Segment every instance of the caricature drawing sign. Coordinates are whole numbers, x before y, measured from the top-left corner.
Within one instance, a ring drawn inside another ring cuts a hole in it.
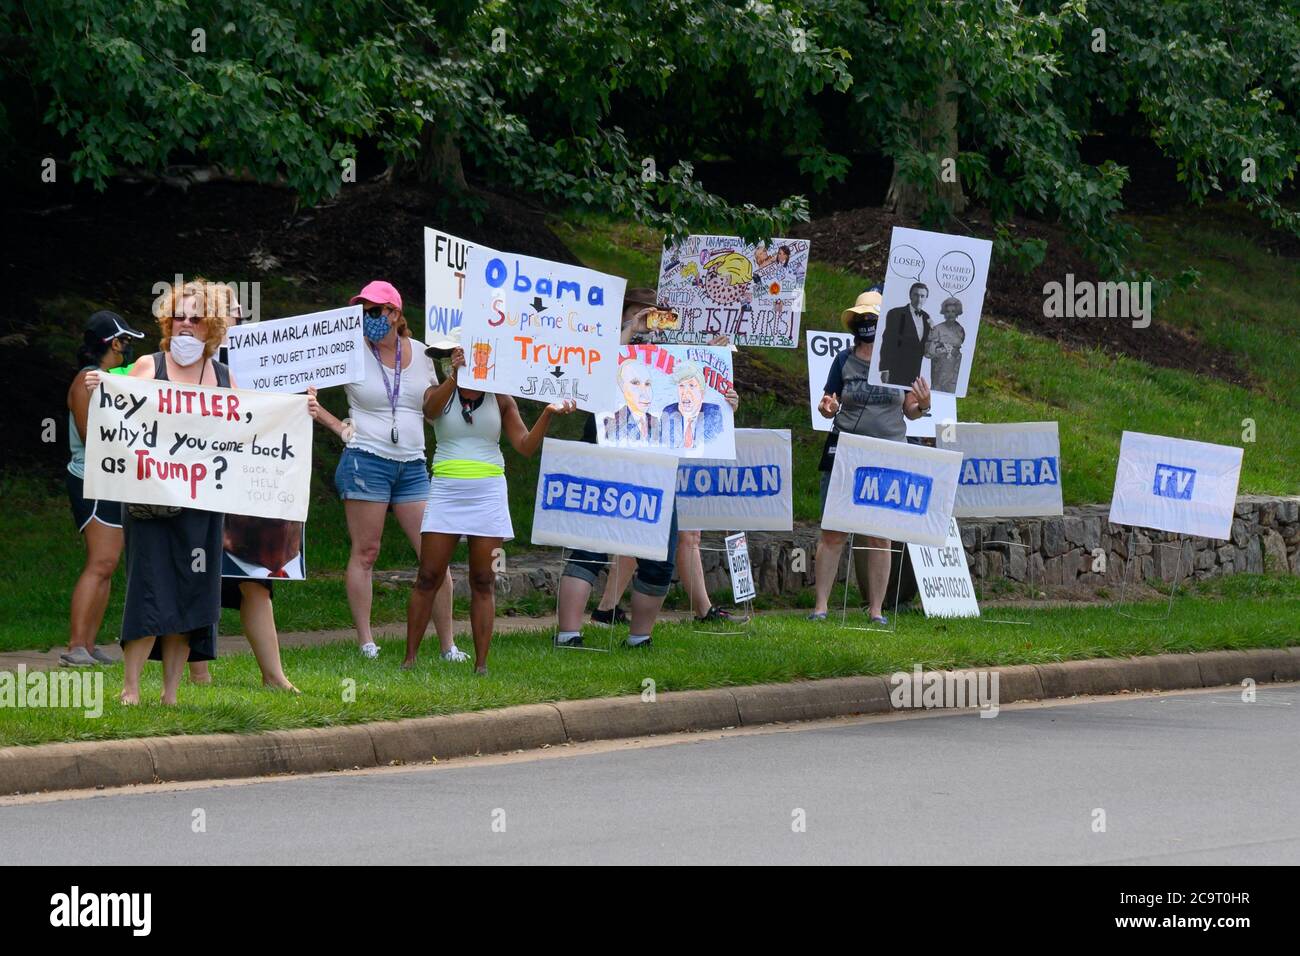
[[[733,411],[722,395],[733,385],[732,354],[728,347],[642,344],[625,346],[618,354],[616,380],[619,396],[617,403],[607,406],[596,414],[597,439],[599,445],[638,449],[680,457],[731,460],[736,458]]]
[[[869,383],[908,390],[917,376],[926,378],[933,392],[965,396],[976,342],[992,248],[990,241],[895,227],[892,234],[882,308],[883,317],[872,358]]]
[[[675,313],[677,320],[650,330],[653,342],[705,344],[718,335],[728,336],[733,344],[792,348],[798,345],[810,240],[777,238],[751,245],[736,237],[698,235],[666,247],[662,255],[658,291],[659,306]]]

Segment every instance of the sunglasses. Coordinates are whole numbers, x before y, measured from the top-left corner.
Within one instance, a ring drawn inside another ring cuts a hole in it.
[[[172,317],[172,324],[178,323],[196,325],[203,323],[207,320],[206,316],[193,317],[189,316],[178,316]]]

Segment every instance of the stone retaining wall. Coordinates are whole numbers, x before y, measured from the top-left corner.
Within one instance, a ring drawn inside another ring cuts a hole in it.
[[[1070,506],[1061,517],[1009,519],[960,519],[961,537],[977,588],[984,593],[1027,588],[1053,596],[1089,596],[1104,588],[1114,595],[1134,561],[1144,582],[1186,581],[1243,572],[1300,573],[1300,497],[1240,496],[1229,540],[1221,541],[1133,529],[1108,523],[1109,505]],[[752,532],[748,538],[759,593],[789,593],[813,586],[818,526],[800,523],[793,532]],[[536,593],[554,594],[559,567],[558,551],[512,555],[507,571],[498,578],[498,593],[504,598],[518,599]],[[703,550],[701,557],[710,592],[725,603],[730,585],[724,555],[717,550]],[[463,568],[453,568],[457,595],[468,596],[467,580]],[[722,548],[722,533],[704,533],[704,548]],[[410,571],[376,574],[395,582],[411,580]]]

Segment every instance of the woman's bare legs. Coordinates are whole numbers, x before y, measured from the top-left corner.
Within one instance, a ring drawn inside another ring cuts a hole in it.
[[[373,642],[370,619],[372,603],[372,570],[379,553],[384,522],[388,507],[387,503],[350,499],[343,501],[351,543],[351,551],[345,574],[345,585],[350,609],[360,646]]]
[[[882,607],[888,588],[891,566],[891,543],[889,539],[866,536],[867,546],[872,549],[868,553],[867,594],[870,617],[875,618],[882,616]]]
[[[611,611],[617,606],[631,579],[636,569],[637,564],[635,558],[626,556],[616,556],[613,564],[608,573],[602,597],[598,605],[598,609],[604,611]]]
[[[121,528],[113,528],[92,518],[86,525],[82,533],[87,553],[86,562],[72,593],[68,651],[83,646],[88,652],[94,649],[110,595],[111,579],[118,565],[123,548],[124,535]]]
[[[823,529],[819,538],[815,560],[815,586],[816,598],[814,613],[821,614],[828,613],[827,605],[830,593],[838,573],[840,558],[847,535],[843,532]]]
[[[439,594],[448,594],[452,586],[448,569],[450,560],[460,536],[440,533],[427,533],[422,535],[419,566],[415,582],[408,600],[406,656],[402,666],[407,669],[414,665],[431,615],[437,606]]]
[[[441,587],[436,592],[432,609],[432,618],[435,630],[439,638],[440,650],[444,652],[450,650],[454,643],[453,620],[453,588],[449,568],[446,573],[445,587]],[[418,557],[423,553],[420,528],[425,508],[424,502],[406,502],[393,506],[395,515],[400,525],[410,541]]]
[[[273,607],[270,591],[257,581],[246,580],[239,583],[241,597],[240,616],[244,632],[261,672],[264,686],[297,692],[293,684],[288,680],[283,671]]]
[[[156,638],[150,636],[134,639],[123,644],[124,670],[123,689],[119,697],[121,703],[129,705],[139,704],[140,694],[139,683],[145,663],[148,659]]]
[[[190,651],[188,636],[178,634],[169,634],[162,637],[163,677],[163,689],[161,699],[162,705],[175,706],[177,702],[177,692]]]
[[[485,670],[494,627],[495,609],[495,585],[496,575],[493,565],[502,543],[502,538],[469,536],[469,571],[471,594],[471,625],[475,649],[475,670]]]
[[[693,615],[698,618],[707,614],[712,606],[705,582],[700,551],[700,531],[680,531],[678,535],[676,563],[680,582],[687,593]]]

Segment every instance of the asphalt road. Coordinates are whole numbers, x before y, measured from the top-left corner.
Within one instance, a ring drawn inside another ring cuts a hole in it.
[[[1261,686],[1252,704],[1230,690],[1010,707],[991,720],[969,713],[825,722],[775,730],[740,731],[564,748],[500,758],[469,758],[440,765],[52,799],[0,801],[0,842],[5,864],[508,863],[1153,863],[1300,864],[1300,685]],[[1098,809],[1105,812],[1105,832],[1094,832]]]

